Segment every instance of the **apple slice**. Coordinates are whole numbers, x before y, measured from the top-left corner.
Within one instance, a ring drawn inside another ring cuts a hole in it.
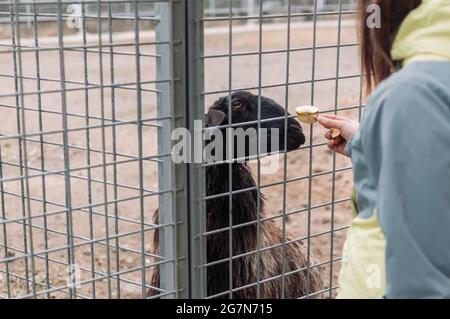
[[[308,124],[313,124],[317,121],[315,117],[319,114],[319,110],[317,107],[311,106],[300,106],[295,109],[297,116],[301,122]]]
[[[332,138],[335,139],[339,137],[340,135],[341,137],[341,132],[340,130],[335,128],[331,128],[330,131]]]

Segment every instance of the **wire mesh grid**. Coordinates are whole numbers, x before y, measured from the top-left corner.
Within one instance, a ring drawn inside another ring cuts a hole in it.
[[[55,20],[58,15],[58,6],[56,1],[48,0],[42,0],[40,1],[23,1],[17,9],[18,10],[16,14],[21,16],[21,22],[26,22],[29,26],[34,20],[36,12],[37,14],[36,19],[38,22]],[[134,16],[132,2],[130,1],[111,1],[111,9],[110,9],[105,6],[101,8],[102,16],[107,17],[109,10],[111,10],[114,19],[121,19],[130,20]],[[98,5],[96,0],[92,0],[88,1],[83,1],[84,5],[84,14],[85,18],[93,18],[97,17],[97,9]],[[140,1],[139,8],[140,6],[140,17],[151,17],[155,15],[154,8],[152,1]],[[77,8],[81,9],[78,5],[80,1],[62,1],[62,17],[69,17]],[[10,5],[13,1],[7,0],[2,0],[0,3],[0,22],[9,23],[10,21],[9,13]]]
[[[278,170],[267,174],[261,162],[265,155],[258,150],[258,154],[249,164],[252,177],[244,177],[239,173],[238,164],[228,163],[228,170],[221,174],[224,186],[218,193],[208,181],[207,195],[202,198],[206,205],[206,230],[201,234],[208,248],[200,267],[206,274],[208,284],[198,296],[209,298],[326,298],[335,296],[343,239],[350,217],[351,163],[328,152],[320,129],[303,126],[308,142],[297,151],[280,153]],[[337,0],[324,10],[322,1],[310,1],[309,12],[296,1],[285,1],[279,12],[267,12],[267,1],[251,1],[255,6],[244,13],[236,9],[234,1],[226,1],[228,12],[220,11],[220,15],[207,14],[202,20],[205,28],[205,89],[203,93],[207,107],[221,96],[228,96],[228,128],[254,123],[235,123],[234,96],[240,90],[250,91],[258,97],[257,127],[267,126],[270,121],[262,118],[262,98],[267,97],[274,99],[292,114],[297,105],[316,105],[325,113],[342,114],[356,119],[360,117],[363,101],[361,72],[357,60],[357,42],[354,28],[355,4]],[[213,221],[215,213],[228,216],[220,223]],[[254,207],[246,202],[245,193],[253,195]],[[206,177],[212,173],[207,168],[218,164],[206,164]],[[285,130],[288,130],[288,119],[293,115],[285,115]],[[253,209],[256,214],[243,216]],[[246,178],[255,180],[250,184]],[[274,117],[273,122],[281,120]],[[262,142],[258,136],[258,145]]]
[[[159,18],[147,14],[150,5],[153,11],[156,1],[112,1],[38,1],[32,2],[12,1],[3,3],[2,16],[8,16],[11,23],[2,25],[0,80],[3,86],[0,95],[2,124],[0,141],[1,235],[0,296],[4,298],[20,297],[73,298],[133,298],[146,296],[153,267],[158,262],[169,264],[175,262],[152,254],[149,246],[155,228],[173,228],[174,224],[155,225],[152,221],[152,213],[158,205],[159,197],[173,193],[172,184],[163,189],[157,183],[158,165],[170,158],[170,153],[162,153],[157,147],[158,128],[172,120],[174,115],[160,116],[156,109],[158,94],[173,79],[156,76],[160,48],[170,45],[169,41],[155,37],[155,23]],[[129,8],[128,14],[116,11],[118,5]],[[21,23],[32,17],[31,27]],[[41,17],[54,18],[40,23]],[[22,6],[32,7],[26,14]],[[75,10],[65,11],[71,4]]]
[[[232,164],[227,162],[226,189],[209,195],[206,185],[209,164],[175,165],[171,159],[170,131],[179,126],[186,126],[194,132],[194,124],[217,99],[240,90],[250,91],[258,97],[257,128],[269,122],[261,118],[262,96],[270,97],[292,113],[295,106],[310,104],[320,107],[322,111],[359,118],[362,105],[362,77],[358,63],[352,4],[337,0],[326,10],[320,9],[321,1],[312,1],[307,12],[293,0],[268,8],[269,0],[254,1],[250,11],[235,10],[237,0],[222,1],[220,13],[212,14],[212,1],[128,0],[90,1],[3,1],[0,16],[10,22],[0,25],[0,82],[0,110],[2,117],[0,141],[0,249],[0,298],[119,298],[164,297],[234,298],[239,296],[264,297],[269,294],[281,298],[291,297],[290,280],[306,273],[306,290],[295,298],[332,297],[336,291],[342,241],[350,217],[351,163],[327,152],[320,129],[303,126],[308,142],[296,151],[281,153],[278,158],[279,170],[264,175],[261,153],[249,162],[255,184],[249,188],[234,189],[235,177]],[[233,210],[239,194],[256,192],[256,218],[240,223]],[[208,207],[221,200],[226,225],[210,228]],[[236,247],[236,238],[255,228],[254,246]],[[219,258],[208,255],[218,237],[226,241],[226,254]],[[289,266],[291,247],[304,252],[305,266]],[[320,271],[322,284],[314,286],[311,282],[316,271]],[[150,280],[157,271],[161,275],[156,286]],[[268,265],[275,262],[276,274],[267,271]],[[276,239],[266,240],[268,228]],[[154,211],[158,208],[159,220],[153,220]],[[286,126],[291,116],[282,116]],[[228,99],[230,116],[232,99]],[[245,277],[245,270],[254,275]],[[154,249],[157,238],[160,246]]]

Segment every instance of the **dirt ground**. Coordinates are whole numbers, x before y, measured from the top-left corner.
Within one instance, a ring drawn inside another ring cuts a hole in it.
[[[57,50],[39,51],[39,70],[36,70],[36,52],[24,50],[16,64],[22,67],[24,99],[16,101],[13,54],[7,51],[8,39],[1,40],[0,67],[0,134],[11,138],[0,138],[2,185],[1,212],[4,218],[19,220],[1,224],[0,249],[11,262],[0,264],[0,297],[24,297],[33,292],[31,280],[34,267],[35,288],[40,297],[67,298],[67,264],[77,264],[80,268],[82,286],[75,291],[79,297],[106,297],[139,298],[142,292],[141,283],[143,279],[142,264],[151,265],[154,261],[150,254],[151,242],[151,217],[158,204],[157,161],[145,159],[142,164],[144,200],[140,201],[138,128],[134,120],[138,117],[136,60],[133,47],[125,44],[133,41],[132,37],[117,33],[113,37],[113,43],[124,43],[123,47],[114,47],[113,62],[105,46],[101,68],[98,52],[87,52],[87,71],[85,75],[83,50],[64,51],[66,86],[61,88],[60,54]],[[335,157],[323,146],[325,130],[315,126],[313,130],[304,126],[308,139],[312,134],[313,148],[308,144],[287,156],[287,180],[299,179],[288,183],[286,189],[286,227],[294,239],[312,236],[309,242],[317,263],[323,263],[321,269],[326,287],[336,287],[340,261],[330,263],[330,259],[339,259],[347,225],[352,217],[348,199],[352,190],[351,161],[340,156]],[[314,51],[310,49],[314,44],[312,23],[293,21],[290,43],[289,77],[288,106],[291,113],[296,106],[312,103],[324,111],[351,108],[360,104],[360,84],[357,48],[349,45],[356,42],[353,23],[345,20],[340,35],[340,50],[335,47],[338,42],[337,21],[330,20],[318,26]],[[268,24],[263,26],[262,49],[273,53],[262,55],[262,69],[259,75],[259,54],[232,57],[232,90],[258,87],[261,76],[262,93],[284,105],[286,99],[286,67],[286,57],[287,35],[285,24]],[[145,83],[155,79],[154,45],[141,45],[141,117],[145,119],[142,135],[142,157],[157,155],[156,127],[151,119],[157,117],[154,84]],[[228,91],[229,78],[229,57],[205,58],[205,92]],[[259,48],[258,27],[235,25],[232,39],[232,53],[257,52]],[[228,28],[208,24],[205,36],[205,56],[230,53]],[[262,188],[266,198],[266,215],[282,216],[284,188],[280,185]],[[20,169],[20,150],[17,136],[25,131],[28,136],[26,158],[28,171]],[[284,181],[282,157],[278,173],[262,176],[261,185]],[[16,103],[25,106],[25,118],[18,132]],[[70,196],[66,196],[64,169],[70,167]],[[41,46],[58,47],[55,38],[47,37],[41,40]],[[67,37],[66,46],[77,46],[80,39],[76,34]],[[69,147],[61,147],[64,137],[60,131],[65,125],[72,131],[66,136]],[[343,115],[358,119],[359,109],[339,111]],[[206,105],[211,105],[222,93],[205,95]],[[147,43],[153,39],[153,32],[142,32],[140,41]],[[28,208],[33,217],[30,224],[20,222]],[[69,256],[66,246],[72,240],[75,247],[73,256]],[[41,148],[39,131],[49,132],[43,136],[45,147]],[[62,121],[63,104],[68,115],[67,124]],[[16,178],[27,174],[30,178],[27,184]],[[141,238],[141,221],[144,221],[145,237]],[[149,281],[151,268],[145,271],[145,282]],[[66,90],[66,101],[61,99],[60,89]],[[33,45],[32,40],[23,38],[23,45]],[[90,35],[89,41],[97,42],[97,35]],[[64,162],[64,150],[69,156],[70,161]],[[40,171],[53,171],[43,178]],[[22,201],[22,194],[28,195],[29,200]],[[140,252],[143,248],[146,252],[144,261]],[[94,87],[84,91],[85,83]],[[41,82],[35,81],[38,71]],[[30,282],[27,286],[27,267]],[[104,170],[102,163],[110,163]],[[7,278],[5,271],[14,275]],[[336,83],[336,75],[342,78]],[[338,172],[332,174],[333,166]],[[121,121],[120,125],[109,125]],[[281,225],[280,217],[275,220]],[[43,112],[38,113],[41,104]]]

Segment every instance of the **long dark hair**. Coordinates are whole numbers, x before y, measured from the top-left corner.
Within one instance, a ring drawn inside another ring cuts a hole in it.
[[[421,4],[423,0],[359,0],[358,7],[358,20],[359,38],[361,45],[361,55],[362,69],[365,74],[366,89],[368,93],[383,80],[390,76],[395,68],[395,64],[390,54],[391,48],[400,27],[407,15]],[[372,28],[367,25],[367,21],[372,13],[368,11],[368,7],[373,4],[378,5],[381,11],[381,28]]]

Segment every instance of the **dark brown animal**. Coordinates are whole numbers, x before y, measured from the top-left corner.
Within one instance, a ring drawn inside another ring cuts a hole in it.
[[[316,267],[309,268],[313,261],[310,256],[308,265],[308,252],[299,241],[291,242],[292,238],[288,233],[285,239],[286,244],[283,249],[283,234],[273,220],[261,221],[258,228],[257,219],[265,219],[264,208],[264,197],[255,190],[256,184],[250,168],[247,163],[232,163],[231,168],[233,191],[248,189],[252,190],[233,194],[231,212],[233,226],[246,224],[232,230],[232,245],[231,250],[233,258],[230,270],[230,228],[229,191],[230,164],[220,164],[206,168],[206,196],[225,194],[207,201],[206,205],[207,219],[207,232],[217,231],[207,237],[207,263],[219,262],[207,267],[207,282],[208,296],[220,298],[252,299],[259,298],[299,298],[321,290],[321,277]],[[248,92],[237,92],[232,95],[232,123],[245,123],[258,119],[258,97]],[[227,98],[222,98],[213,105],[206,116],[206,124],[210,127],[228,124],[227,108],[230,102]],[[296,120],[288,119],[287,138],[287,151],[296,150],[306,141],[300,125]],[[261,97],[261,119],[285,117],[285,110],[271,99]],[[261,123],[261,127],[280,129],[280,149],[285,150],[285,119]],[[151,283],[152,287],[159,287],[159,269],[155,268]],[[159,235],[156,231],[153,242],[155,255],[159,249]],[[246,141],[246,156],[252,155],[248,148],[251,141]],[[149,290],[149,296],[158,296],[157,290]],[[282,293],[282,276],[284,272],[284,293]],[[154,222],[158,224],[158,215],[155,211]],[[243,124],[244,129],[257,124]],[[271,141],[268,141],[268,152],[272,149]],[[257,253],[258,239],[260,252]]]

